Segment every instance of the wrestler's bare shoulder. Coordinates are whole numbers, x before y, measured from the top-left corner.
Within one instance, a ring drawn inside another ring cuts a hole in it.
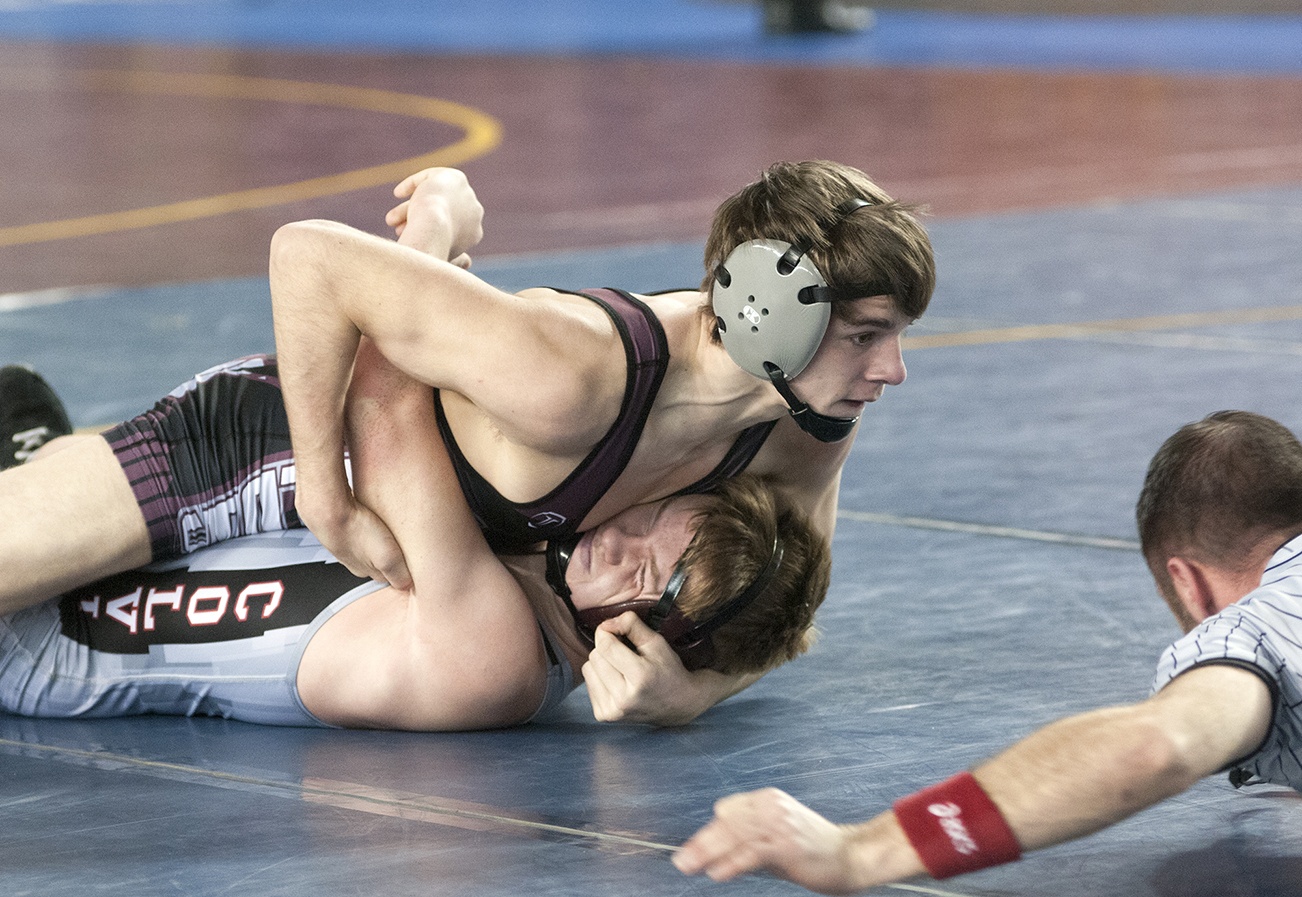
[[[584,357],[580,349],[590,350],[595,347],[590,341],[609,342],[611,349],[623,353],[607,313],[595,302],[579,294],[545,287],[532,287],[512,294],[525,303],[526,312],[523,321],[528,321],[539,335],[560,336],[566,351],[576,359]]]
[[[695,309],[704,303],[703,293],[695,289],[684,289],[646,294],[630,292],[631,295],[648,305],[654,310],[675,307]],[[561,300],[581,306],[595,305],[578,292],[564,290],[548,287],[530,287],[514,293],[521,298],[547,300]]]

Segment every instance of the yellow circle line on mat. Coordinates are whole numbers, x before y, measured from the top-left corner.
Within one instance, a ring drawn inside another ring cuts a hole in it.
[[[903,349],[920,349],[1016,342],[1060,338],[1077,338],[1094,334],[1112,332],[1132,332],[1285,321],[1302,319],[1302,305],[1283,306],[1226,310],[1060,324],[1026,325],[907,337],[902,340]]]
[[[78,73],[91,89],[147,94],[253,100],[346,108],[430,120],[459,127],[466,132],[460,140],[432,152],[401,160],[285,184],[231,192],[149,207],[39,223],[0,228],[0,246],[13,246],[158,226],[322,197],[396,182],[422,168],[457,165],[490,152],[501,142],[501,125],[496,119],[471,107],[444,100],[378,89],[244,76],[183,73],[86,70]]]

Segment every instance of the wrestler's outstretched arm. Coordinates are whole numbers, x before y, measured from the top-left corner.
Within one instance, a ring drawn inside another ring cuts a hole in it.
[[[1095,711],[1064,719],[1045,727],[974,770],[973,775],[1024,850],[1028,851],[1090,834],[1188,788],[1202,778],[1255,751],[1266,736],[1272,713],[1270,690],[1255,673],[1228,665],[1207,665],[1183,674],[1152,698],[1138,704]],[[674,857],[675,866],[689,874],[703,873],[722,881],[759,868],[825,894],[849,894],[927,872],[893,810],[862,824],[835,825],[775,788],[730,796],[716,803],[714,819],[689,839]]]

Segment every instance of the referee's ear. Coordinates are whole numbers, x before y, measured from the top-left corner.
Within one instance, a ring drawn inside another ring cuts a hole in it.
[[[1195,560],[1174,556],[1167,560],[1166,569],[1173,585],[1176,598],[1187,616],[1181,616],[1181,621],[1187,631],[1219,612],[1222,607],[1216,598],[1223,587],[1218,569]],[[1223,605],[1227,605],[1243,596],[1237,595]]]

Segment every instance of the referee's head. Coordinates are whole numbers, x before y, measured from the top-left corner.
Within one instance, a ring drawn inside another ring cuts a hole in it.
[[[1302,532],[1302,444],[1284,425],[1262,415],[1243,411],[1221,411],[1181,428],[1164,443],[1151,461],[1135,511],[1143,553],[1160,591],[1187,632],[1209,615],[1242,597],[1259,583],[1266,561],[1282,544]]]

